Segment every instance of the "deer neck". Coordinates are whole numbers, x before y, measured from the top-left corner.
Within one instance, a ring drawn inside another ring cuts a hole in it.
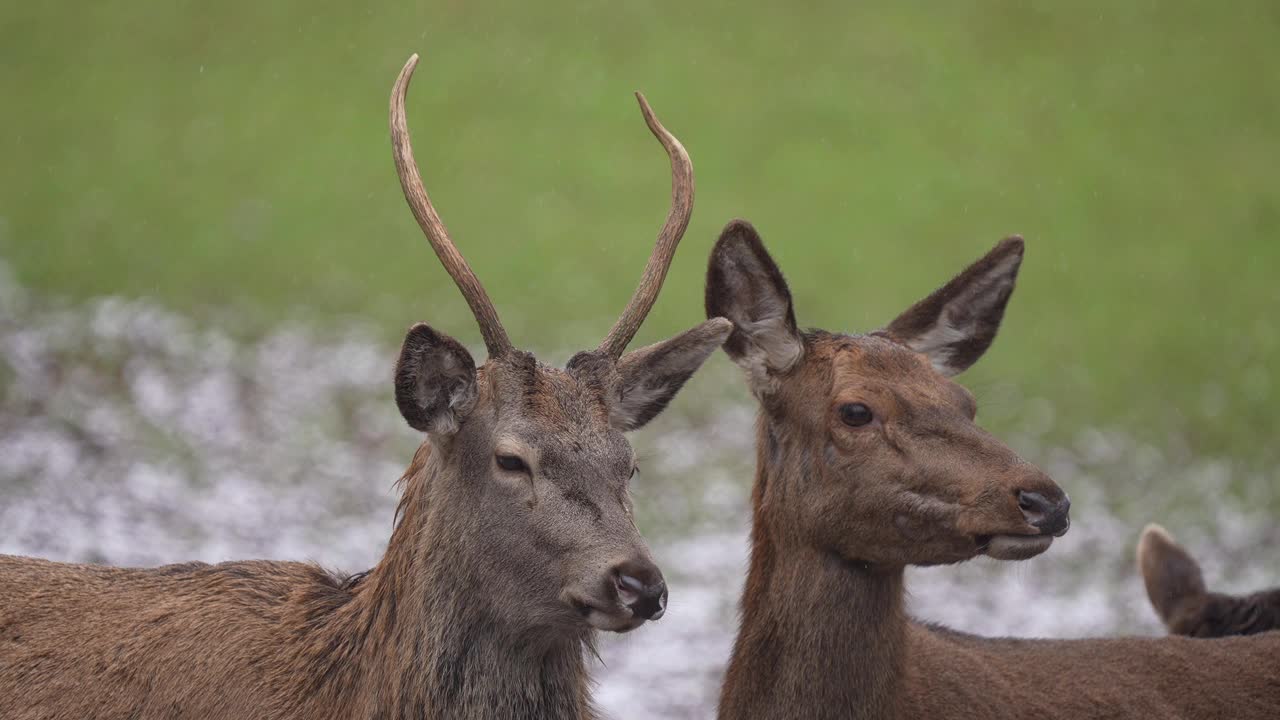
[[[382,560],[356,588],[351,602],[332,618],[324,650],[334,665],[333,689],[361,697],[359,704],[372,717],[405,718],[592,718],[584,653],[594,636],[560,628],[518,626],[505,618],[496,603],[495,588],[485,586],[486,568],[475,539],[459,535],[446,507],[434,507],[428,492],[433,479],[446,470],[428,459],[422,467],[409,469],[397,526]],[[454,532],[439,532],[447,524]]]
[[[742,602],[742,620],[722,693],[719,716],[723,719],[756,718],[887,718],[896,716],[906,643],[907,623],[904,610],[903,569],[881,569],[853,563],[781,533],[766,514],[763,499],[768,484],[784,482],[787,468],[806,467],[803,463],[785,462],[786,448],[777,447],[778,438],[762,437],[754,494],[754,515],[751,560]]]

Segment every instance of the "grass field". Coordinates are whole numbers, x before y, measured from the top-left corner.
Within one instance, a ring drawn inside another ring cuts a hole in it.
[[[498,3],[154,2],[8,3],[0,27],[0,95],[6,105],[0,142],[0,255],[27,288],[53,296],[144,295],[177,310],[258,333],[289,317],[370,321],[391,340],[409,323],[424,319],[474,345],[479,340],[465,307],[421,239],[401,199],[386,140],[386,97],[395,74],[411,51],[424,55],[408,105],[420,163],[437,205],[520,343],[556,353],[596,342],[628,297],[666,209],[668,177],[663,153],[644,128],[630,92],[640,88],[693,154],[700,189],[694,220],[642,342],[682,329],[700,318],[704,260],[720,226],[735,215],[754,220],[791,279],[803,323],[839,329],[873,328],[1011,232],[1028,238],[1028,259],[1002,337],[989,357],[965,378],[986,400],[986,424],[1007,431],[1032,400],[1048,407],[1055,433],[1068,438],[1084,427],[1115,427],[1157,444],[1182,443],[1196,453],[1274,462],[1275,400],[1280,390],[1280,287],[1273,278],[1280,261],[1280,84],[1280,6],[1270,2],[1091,2],[827,3]]]

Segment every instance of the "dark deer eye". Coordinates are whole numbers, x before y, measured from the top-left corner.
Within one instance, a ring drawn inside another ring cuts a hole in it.
[[[858,427],[866,425],[872,421],[874,416],[872,410],[866,405],[862,403],[850,403],[840,406],[839,411],[842,422],[851,427]]]
[[[524,461],[517,456],[498,454],[495,458],[498,466],[505,471],[514,472],[528,472],[528,467]]]

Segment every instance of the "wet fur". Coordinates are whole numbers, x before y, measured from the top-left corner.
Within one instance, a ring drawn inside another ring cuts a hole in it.
[[[446,529],[452,519],[431,510],[432,483],[444,469],[425,442],[403,478],[406,486],[396,529],[382,562],[354,583],[304,563],[262,561],[172,565],[151,569],[128,569],[57,563],[0,555],[0,718],[56,720],[159,718],[492,718],[593,718],[582,651],[592,635],[580,630],[549,634],[500,622],[501,612],[486,601],[461,529]]]
[[[566,592],[607,594],[615,584],[608,570],[623,559],[658,572],[634,523],[627,484],[635,463],[623,433],[652,419],[729,332],[728,322],[717,319],[615,361],[597,352],[579,353],[565,370],[542,365],[529,353],[514,351],[477,369],[462,344],[421,324],[409,330],[396,370],[396,399],[407,422],[429,433],[401,480],[402,495],[388,548],[377,566],[358,576],[339,578],[310,564],[282,562],[191,563],[150,569],[107,568],[0,555],[0,718],[7,720],[116,720],[253,718],[260,720],[594,719],[585,664],[596,634]],[[516,444],[529,463],[526,473],[502,473],[493,461],[499,443]]]

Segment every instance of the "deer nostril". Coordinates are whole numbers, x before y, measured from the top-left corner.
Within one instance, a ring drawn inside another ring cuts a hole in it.
[[[1042,494],[1036,492],[1018,491],[1018,503],[1021,510],[1025,513],[1030,514],[1034,513],[1045,514],[1051,509],[1052,505]]]
[[[1019,491],[1017,495],[1019,507],[1022,511],[1027,523],[1046,533],[1058,535],[1064,533],[1069,524],[1069,515],[1070,501],[1064,494],[1059,500],[1051,500],[1040,493],[1029,491]]]
[[[619,590],[626,591],[634,594],[638,594],[643,592],[645,588],[645,584],[637,578],[619,572],[616,577]]]
[[[637,599],[626,604],[635,616],[647,620],[656,620],[661,618],[665,612],[665,608],[667,597],[667,590],[664,582],[660,582],[655,585],[648,586],[641,592],[637,593]]]
[[[630,610],[635,617],[645,620],[657,620],[664,614],[667,597],[667,588],[660,572],[650,564],[630,563],[615,568],[613,572],[614,581],[620,603]]]

